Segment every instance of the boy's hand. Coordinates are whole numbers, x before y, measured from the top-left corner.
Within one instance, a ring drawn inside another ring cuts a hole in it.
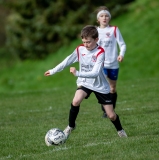
[[[122,62],[124,58],[122,57],[124,56],[119,55],[117,59],[119,62]]]
[[[75,77],[76,75],[76,68],[74,67],[70,67],[70,73],[72,73]]]
[[[50,76],[51,75],[49,70],[45,72],[44,75],[46,76]]]

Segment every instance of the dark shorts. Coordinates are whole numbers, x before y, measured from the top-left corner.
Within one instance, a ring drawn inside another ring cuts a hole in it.
[[[94,91],[82,86],[81,86],[77,88],[77,90],[81,90],[80,89],[87,93],[87,97],[86,95],[85,99],[88,99],[92,92],[93,92],[98,100],[98,103],[106,105],[108,104],[112,104],[112,100],[110,94],[111,93],[105,94],[104,94]]]
[[[108,78],[112,80],[117,80],[118,78],[119,67],[118,69],[108,69],[104,68],[103,71],[104,69],[105,76],[106,74]]]

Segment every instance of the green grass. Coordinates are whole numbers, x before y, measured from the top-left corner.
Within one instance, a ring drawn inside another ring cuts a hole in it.
[[[64,145],[47,147],[44,141],[44,136],[49,129],[57,127],[64,130],[68,123],[68,115],[71,101],[73,97],[76,86],[57,87],[40,91],[34,91],[13,92],[0,94],[0,102],[1,110],[0,115],[1,119],[0,126],[0,150],[1,148],[0,160],[11,159],[23,159],[34,160],[39,159],[43,160],[48,159],[61,160],[95,160],[99,159],[124,160],[130,159],[131,160],[159,160],[159,154],[158,152],[159,148],[158,141],[159,137],[158,120],[159,111],[158,106],[158,96],[159,88],[155,88],[158,84],[158,78],[153,78],[149,79],[137,79],[133,81],[130,80],[118,83],[118,101],[116,111],[119,115],[124,128],[129,136],[125,139],[119,138],[111,122],[107,119],[101,118],[102,112],[93,94],[89,99],[82,102],[80,111],[77,120],[77,127],[70,136]]]
[[[158,104],[159,90],[158,80],[159,78],[158,66],[159,62],[158,45],[158,39],[159,25],[157,21],[159,17],[159,4],[158,0],[138,0],[129,6],[129,12],[111,22],[118,26],[127,44],[127,50],[124,61],[120,66],[120,73],[117,87],[118,95],[118,99],[116,111],[119,115],[124,128],[128,135],[128,139],[123,139],[119,138],[113,126],[108,119],[101,118],[102,114],[100,107],[93,94],[89,99],[82,102],[80,112],[77,121],[77,127],[64,145],[58,146],[47,147],[44,142],[44,136],[49,129],[57,127],[64,130],[68,123],[68,116],[70,105],[76,89],[76,78],[69,73],[69,68],[51,77],[43,77],[45,71],[53,67],[63,60],[68,55],[72,52],[77,45],[81,43],[81,40],[75,41],[68,46],[61,47],[57,52],[51,55],[44,60],[40,61],[29,61],[22,62],[5,59],[0,58],[0,75],[1,73],[0,83],[0,160],[5,160],[9,159],[18,160],[49,160],[103,160],[107,159],[112,160],[159,160],[159,146],[158,142],[159,136],[158,120],[159,114]]]

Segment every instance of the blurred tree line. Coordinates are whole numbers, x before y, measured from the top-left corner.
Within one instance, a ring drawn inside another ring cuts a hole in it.
[[[96,16],[94,13],[95,9],[100,6],[106,6],[109,8],[113,18],[122,14],[126,12],[127,4],[135,0],[112,0],[114,1],[100,0],[94,1],[88,0],[82,1],[84,0],[0,0],[0,5],[3,5],[10,12],[7,18],[6,29],[6,46],[9,51],[14,55],[19,58],[23,60],[28,59],[41,59],[45,57],[50,53],[58,49],[62,45],[69,45],[70,41],[76,39],[79,34],[81,30],[85,25],[92,24],[96,24]]]

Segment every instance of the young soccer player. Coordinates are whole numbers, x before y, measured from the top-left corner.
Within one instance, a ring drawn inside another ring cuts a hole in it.
[[[123,60],[126,49],[126,45],[120,32],[118,27],[109,25],[109,23],[111,19],[111,15],[107,7],[103,6],[99,6],[96,11],[97,15],[97,23],[99,23],[99,27],[97,29],[99,34],[99,38],[98,43],[105,51],[104,72],[107,78],[110,85],[110,93],[112,100],[114,109],[115,109],[117,98],[117,93],[116,86],[118,77],[119,69],[119,63],[117,62],[122,62]],[[103,112],[103,117],[107,117],[104,107],[101,104],[101,107],[104,113]],[[118,45],[120,50],[119,55],[118,53]]]
[[[67,138],[74,129],[75,129],[76,125],[75,121],[79,112],[81,102],[89,97],[92,92],[94,93],[98,101],[98,103],[102,104],[108,116],[115,127],[119,136],[122,137],[127,137],[127,136],[121,125],[120,120],[118,115],[114,112],[112,102],[110,95],[110,89],[109,84],[106,79],[103,70],[103,65],[105,58],[105,53],[103,48],[97,45],[98,37],[98,32],[95,26],[88,25],[81,30],[81,36],[83,44],[78,46],[71,55],[70,55],[54,68],[49,70],[44,73],[45,76],[49,76],[61,71],[66,67],[76,62],[79,62],[79,71],[77,71],[75,67],[70,67],[70,73],[71,73],[78,78],[76,82],[77,84],[77,89],[75,93],[74,97],[72,101],[70,110],[69,115],[69,123],[67,127],[65,128],[64,132]]]

